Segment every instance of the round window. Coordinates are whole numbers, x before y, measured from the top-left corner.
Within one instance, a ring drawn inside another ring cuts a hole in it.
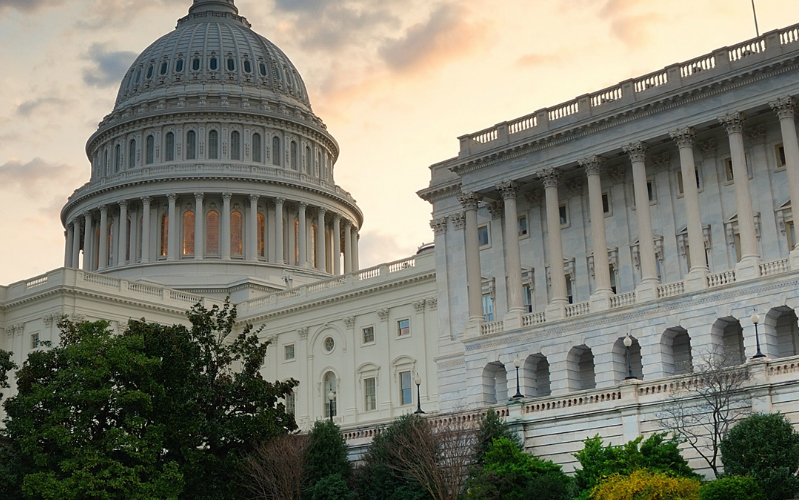
[[[335,345],[335,340],[331,337],[326,337],[324,341],[324,348],[326,352],[330,352],[334,349]]]

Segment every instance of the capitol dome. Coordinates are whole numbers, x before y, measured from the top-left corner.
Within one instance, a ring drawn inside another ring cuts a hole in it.
[[[176,29],[151,44],[137,58],[123,78],[114,108],[87,142],[86,151],[91,164],[91,180],[73,193],[60,214],[68,235],[64,265],[88,271],[206,293],[229,293],[232,287],[245,286],[271,291],[358,270],[358,232],[364,217],[350,194],[334,183],[334,168],[339,152],[338,144],[312,109],[302,77],[287,56],[270,41],[254,32],[231,0],[194,0],[187,16],[179,20]]]

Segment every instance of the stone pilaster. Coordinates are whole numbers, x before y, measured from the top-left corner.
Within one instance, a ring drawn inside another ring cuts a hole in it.
[[[143,220],[142,225],[141,246],[142,250],[141,263],[148,263],[150,260],[150,237],[151,231],[150,227],[151,217],[150,209],[151,197],[142,197],[142,214]]]
[[[81,222],[80,217],[76,217],[72,222],[73,230],[74,238],[73,236],[71,260],[69,267],[77,269],[79,266],[79,261],[81,238]]]
[[[221,256],[222,260],[230,260],[231,256],[231,205],[232,193],[222,193],[223,205],[220,229]]]
[[[100,207],[100,230],[99,253],[98,270],[103,270],[107,267],[109,254],[108,227],[108,207],[104,205]]]
[[[204,193],[198,192],[194,193],[195,201],[195,212],[194,245],[194,259],[198,260],[203,259],[205,237],[204,232],[204,223],[205,217],[203,205]]]
[[[325,220],[326,210],[320,207],[317,211],[317,217],[316,258],[317,264],[316,268],[321,271],[326,271],[326,256],[325,233]]]
[[[308,264],[308,260],[307,225],[307,216],[306,214],[307,204],[302,202],[298,204],[298,266],[305,268]]]
[[[128,203],[125,199],[119,202],[119,224],[118,247],[118,251],[117,266],[125,266],[127,261],[128,235],[128,214],[127,216]]]
[[[284,252],[284,233],[283,228],[284,206],[285,198],[275,198],[275,223],[273,226],[275,229],[275,260],[277,264],[281,264],[285,263]]]
[[[341,275],[341,216],[338,214],[333,214],[333,226],[332,230],[333,236],[333,268],[332,270],[334,275]]]
[[[345,218],[344,225],[344,273],[348,274],[352,272],[352,247],[351,226],[351,222]]]

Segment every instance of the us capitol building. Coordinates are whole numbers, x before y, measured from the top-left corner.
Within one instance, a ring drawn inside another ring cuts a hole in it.
[[[617,443],[659,430],[656,415],[677,389],[690,383],[704,355],[722,349],[734,364],[750,363],[753,375],[747,386],[753,411],[780,411],[798,423],[798,133],[798,25],[784,28],[458,138],[460,154],[431,166],[431,183],[417,194],[432,204],[434,244],[403,260],[360,270],[358,248],[363,215],[352,196],[333,180],[340,146],[312,110],[302,77],[281,49],[253,31],[232,0],[196,0],[174,29],[145,49],[124,75],[114,108],[86,143],[92,178],[72,194],[60,214],[65,230],[65,267],[0,288],[0,347],[12,351],[18,365],[44,341],[58,342],[58,319],[107,320],[120,332],[131,317],[168,324],[186,322],[185,312],[198,301],[209,307],[229,297],[238,306],[240,322],[266,326],[262,334],[273,342],[262,374],[269,380],[295,378],[301,383],[287,403],[302,429],[332,415],[356,450],[368,443],[375,430],[418,405],[433,419],[456,415],[472,420],[492,406],[521,432],[529,451],[572,468],[574,454],[592,434]],[[767,357],[757,359],[752,312],[759,313],[760,350]],[[516,369],[523,397],[508,401],[517,392]]]

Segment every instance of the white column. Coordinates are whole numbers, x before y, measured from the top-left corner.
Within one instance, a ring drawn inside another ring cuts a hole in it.
[[[308,254],[307,231],[307,216],[306,214],[307,204],[302,202],[298,204],[298,251],[298,266],[304,268],[308,266]]]
[[[518,216],[516,200],[519,185],[514,181],[507,181],[495,186],[502,195],[504,206],[505,228],[505,250],[507,282],[508,312],[504,318],[504,329],[509,330],[522,327],[521,317],[525,310],[523,303],[522,290],[521,259],[520,255],[519,240]]]
[[[693,127],[682,128],[670,132],[670,136],[675,142],[679,148],[687,230],[689,242],[689,258],[691,262],[689,273],[684,280],[687,291],[699,290],[707,287],[706,277],[708,270],[705,257],[705,250],[702,229],[702,224],[696,178],[696,172],[693,145],[695,134]]]
[[[794,120],[794,113],[795,103],[793,98],[788,96],[769,103],[772,108],[776,113],[779,119],[786,162],[786,170],[789,187],[792,212],[792,216],[796,229],[800,223],[798,218],[800,203],[798,199],[798,186],[799,182],[798,177],[798,140]],[[796,244],[795,249],[799,248]]]
[[[744,114],[739,112],[733,112],[719,118],[720,123],[725,127],[728,134],[733,172],[741,250],[741,259],[736,266],[736,275],[737,281],[759,277],[759,254],[757,244],[753,214],[745,156],[743,136]]]
[[[466,335],[477,335],[477,326],[483,321],[481,272],[477,220],[477,211],[479,198],[476,193],[471,192],[459,195],[459,200],[465,212],[465,227],[464,231],[465,243],[466,264],[469,324],[465,330]]]
[[[603,165],[603,158],[595,155],[579,160],[579,164],[584,167],[587,178],[587,182],[589,193],[589,210],[591,221],[592,244],[594,264],[595,288],[590,300],[590,309],[594,311],[607,310],[610,306],[610,296],[613,295],[610,280],[608,253],[602,197],[602,185],[600,177],[600,172]]]
[[[83,249],[84,253],[83,262],[83,270],[88,271],[92,270],[91,262],[92,258],[91,245],[92,247],[92,235],[93,231],[91,213],[87,211],[84,215],[85,222],[84,227],[84,245]]]
[[[316,251],[317,265],[317,269],[321,271],[326,271],[325,246],[325,220],[326,210],[322,208],[318,208],[317,213],[317,235],[316,240],[317,246]]]
[[[65,246],[64,267],[70,267],[72,263],[73,244],[75,237],[74,227],[72,223],[68,222],[65,229]]]
[[[231,243],[230,239],[231,233],[230,225],[231,213],[231,208],[230,204],[232,196],[232,193],[222,193],[223,203],[222,218],[220,231],[221,249],[221,258],[224,260],[230,260]]]
[[[194,259],[199,260],[203,259],[205,238],[204,233],[204,222],[205,218],[203,205],[204,193],[200,192],[194,193],[195,201],[195,212]]]
[[[636,287],[636,298],[637,302],[656,299],[656,287],[659,281],[657,271],[653,238],[653,233],[650,209],[645,162],[645,156],[646,146],[641,142],[636,142],[623,147],[623,151],[629,155],[631,161],[634,184],[634,196],[636,208],[639,239],[639,256],[642,279],[640,284]]]
[[[333,219],[333,227],[332,231],[333,243],[333,275],[341,275],[341,254],[340,215],[338,214],[334,214]]]
[[[142,231],[141,240],[142,250],[141,263],[147,263],[150,261],[150,221],[151,223],[150,207],[151,197],[142,197]]]
[[[551,298],[546,311],[546,318],[551,319],[563,318],[565,313],[564,308],[568,304],[566,282],[564,271],[560,216],[559,211],[558,186],[559,172],[553,168],[548,168],[538,174],[542,181],[545,189],[546,207],[546,214],[548,229],[548,245],[550,269]]]
[[[73,230],[73,242],[70,267],[77,269],[79,266],[80,242],[81,232],[81,225],[80,218],[76,217],[72,222]]]
[[[128,203],[126,199],[119,202],[120,209],[118,229],[119,233],[118,238],[118,253],[117,266],[125,266],[127,262],[127,254],[128,240],[127,242],[128,235],[127,231],[128,217],[127,213]]]
[[[108,263],[109,250],[108,245],[108,209],[105,205],[100,207],[100,230],[99,253],[98,271],[106,268]]]
[[[352,252],[351,222],[345,218],[344,225],[344,242],[345,246],[344,251],[344,273],[348,274],[352,272],[352,263],[351,265]]]
[[[281,264],[285,263],[284,257],[283,228],[284,198],[275,198],[275,245],[276,250],[275,257],[276,263]]]
[[[249,254],[247,258],[252,261],[258,261],[258,224],[257,219],[259,195],[250,195],[249,198],[250,206],[248,236],[248,252]]]
[[[167,194],[168,202],[168,209],[167,260],[177,260],[178,244],[178,238],[177,210],[176,206],[177,194]]]
[[[353,231],[351,232],[352,242],[352,252],[351,261],[352,271],[355,272],[360,269],[359,264],[359,254],[358,250],[360,235],[357,228],[355,224],[353,226]]]

